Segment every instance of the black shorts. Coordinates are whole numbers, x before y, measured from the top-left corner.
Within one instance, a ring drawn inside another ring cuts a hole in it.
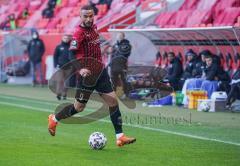
[[[112,84],[110,80],[109,74],[108,74],[106,69],[104,69],[100,75],[99,74],[98,78],[92,78],[84,80],[83,76],[82,78],[81,76],[79,80],[78,79],[77,90],[75,97],[76,100],[81,103],[87,103],[93,91],[96,90],[100,95],[102,94],[106,94],[114,91],[113,90]]]

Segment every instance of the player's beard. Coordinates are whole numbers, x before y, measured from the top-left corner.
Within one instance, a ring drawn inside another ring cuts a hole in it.
[[[84,26],[88,28],[92,27],[93,23],[94,22],[83,22]]]

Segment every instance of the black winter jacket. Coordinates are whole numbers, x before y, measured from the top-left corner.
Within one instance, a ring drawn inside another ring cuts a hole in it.
[[[65,64],[69,62],[69,49],[70,45],[71,44],[67,43],[62,42],[62,43],[58,45],[55,49],[54,54],[54,65],[55,69],[58,65],[58,67],[62,67]]]
[[[170,67],[168,68],[168,72],[167,77],[169,81],[175,81],[180,79],[183,71],[182,65],[179,59],[180,58],[175,57],[170,63]]]
[[[128,58],[130,56],[132,47],[130,44],[129,40],[125,39],[124,39],[120,41],[116,41],[118,42],[114,45],[115,53],[118,55],[116,56],[121,56],[119,55],[126,57],[124,58]]]
[[[29,43],[27,49],[29,58],[32,63],[36,64],[40,63],[43,55],[45,51],[45,47],[43,41],[41,39],[37,38],[38,39],[32,39]]]

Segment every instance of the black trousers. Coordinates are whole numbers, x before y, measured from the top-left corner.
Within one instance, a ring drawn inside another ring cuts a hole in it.
[[[121,86],[121,82],[122,82],[124,94],[127,95],[128,95],[129,91],[128,85],[126,77],[126,72],[124,71],[113,71],[115,72],[111,72],[111,78],[113,85],[114,90],[116,91],[116,87],[120,84]]]

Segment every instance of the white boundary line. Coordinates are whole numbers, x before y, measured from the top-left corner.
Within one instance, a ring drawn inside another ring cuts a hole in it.
[[[55,106],[53,105],[58,106],[56,105],[61,104],[53,101],[51,103],[48,101],[44,102],[46,101],[32,101],[34,100],[38,100],[36,99],[28,98],[30,99],[25,98],[22,98],[11,96],[0,96],[0,98],[8,99],[15,100],[13,99],[23,101],[32,102],[40,104],[50,105]]]
[[[229,141],[222,141],[224,140],[215,139],[199,136],[177,132],[161,129],[156,128],[146,127],[138,125],[124,124],[124,126],[134,127],[137,128],[144,129],[148,130],[161,132],[165,133],[170,134],[181,136],[197,139],[202,140],[217,142],[221,143],[234,145],[239,146],[240,146],[240,143],[233,142]],[[0,104],[11,106],[19,107],[23,108],[30,109],[38,111],[47,112],[53,112],[53,110],[49,109],[43,109],[38,107],[34,107],[20,104],[15,104],[7,102],[1,102],[0,100]],[[111,123],[110,121],[101,119],[99,121],[107,123]]]

